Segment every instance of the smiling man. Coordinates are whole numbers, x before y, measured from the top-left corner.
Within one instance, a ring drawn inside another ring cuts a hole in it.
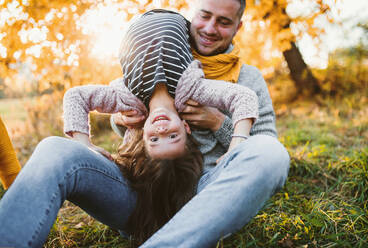
[[[191,37],[193,40],[193,44],[192,44],[199,54],[206,56],[213,56],[222,53],[227,49],[228,49],[235,35],[242,25],[241,17],[245,6],[245,2],[241,3],[235,0],[230,1],[226,0],[211,1],[203,0],[198,2],[198,5],[196,13],[191,23],[190,32]]]

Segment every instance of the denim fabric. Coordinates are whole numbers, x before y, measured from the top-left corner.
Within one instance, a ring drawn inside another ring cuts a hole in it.
[[[135,196],[130,190],[125,179],[116,165],[101,155],[90,150],[83,145],[67,139],[58,137],[49,137],[39,143],[31,157],[7,192],[0,201],[0,247],[6,246],[11,247],[42,247],[56,218],[58,212],[64,201],[68,200],[79,206],[96,219],[114,228],[123,229],[126,222],[135,205]]]
[[[96,219],[114,228],[123,230],[126,221],[135,206],[135,194],[130,190],[126,181],[115,164],[101,155],[94,152],[79,143],[67,139],[56,137],[51,137],[42,141],[37,147],[30,159],[0,202],[0,246],[21,247],[41,247],[45,241],[60,208],[65,200],[69,200],[79,206]],[[200,180],[198,188],[198,194],[188,203],[163,227],[141,246],[144,247],[209,247],[213,245],[222,237],[234,232],[246,224],[259,210],[267,199],[277,190],[283,186],[287,176],[289,165],[289,156],[284,147],[273,137],[262,135],[252,137],[238,145],[235,149],[225,156],[217,166],[206,170]]]

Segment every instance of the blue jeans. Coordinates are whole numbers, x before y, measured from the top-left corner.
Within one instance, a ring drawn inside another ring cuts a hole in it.
[[[40,142],[29,160],[0,202],[0,246],[21,247],[41,247],[45,241],[54,222],[58,212],[64,201],[68,200],[79,206],[96,219],[107,225],[120,230],[124,230],[124,226],[135,205],[135,194],[130,189],[127,182],[116,165],[101,155],[94,152],[79,143],[61,137],[50,137]],[[142,247],[209,247],[215,244],[222,237],[236,231],[249,222],[274,192],[283,186],[287,176],[289,165],[289,157],[287,151],[276,139],[269,136],[257,135],[241,143],[233,150],[214,168],[205,172],[199,182],[197,195],[189,202],[164,226],[142,245]]]

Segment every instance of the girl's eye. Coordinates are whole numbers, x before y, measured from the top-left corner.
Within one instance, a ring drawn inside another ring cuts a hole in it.
[[[151,137],[150,140],[152,142],[157,142],[158,140],[158,138],[156,137]]]
[[[169,138],[173,139],[177,137],[179,135],[175,134],[171,134],[170,136],[169,134]]]

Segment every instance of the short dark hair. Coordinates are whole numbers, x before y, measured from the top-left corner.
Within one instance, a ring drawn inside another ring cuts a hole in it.
[[[240,3],[240,7],[238,13],[239,18],[240,20],[242,16],[246,7],[246,0],[238,0]]]

